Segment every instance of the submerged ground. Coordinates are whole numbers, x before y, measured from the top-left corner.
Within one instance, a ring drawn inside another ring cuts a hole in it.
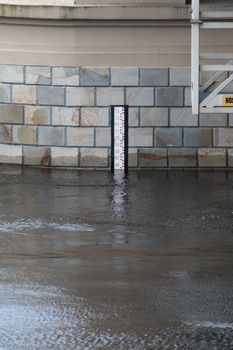
[[[133,172],[125,179],[118,175],[113,177],[106,172],[47,171],[43,170],[0,167],[0,350],[39,350],[133,349],[164,349],[225,350],[233,348],[233,173],[215,172]]]

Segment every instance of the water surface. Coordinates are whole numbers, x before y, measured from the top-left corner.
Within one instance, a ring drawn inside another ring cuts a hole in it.
[[[233,347],[233,174],[221,172],[132,172],[126,179],[119,174],[113,177],[107,172],[52,171],[12,167],[0,167],[0,350],[97,349],[196,349],[211,349],[227,350]]]

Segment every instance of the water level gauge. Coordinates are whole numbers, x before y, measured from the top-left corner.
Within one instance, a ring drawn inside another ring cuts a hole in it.
[[[112,172],[118,170],[126,172],[128,171],[128,106],[111,106],[111,129],[112,133],[111,138],[111,168]]]

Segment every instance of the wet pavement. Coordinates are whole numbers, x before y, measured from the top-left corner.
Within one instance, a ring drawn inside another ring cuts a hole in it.
[[[0,167],[0,350],[49,350],[123,349],[142,350],[146,349],[225,350],[233,349],[233,173],[215,172],[131,172],[125,180],[120,174],[113,177],[107,172],[50,171],[12,167]]]

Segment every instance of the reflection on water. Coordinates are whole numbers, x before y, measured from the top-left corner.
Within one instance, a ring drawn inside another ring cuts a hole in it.
[[[17,231],[19,232],[27,230],[31,230],[50,229],[66,231],[72,231],[91,232],[95,230],[92,226],[87,224],[67,223],[62,223],[62,219],[61,218],[61,222],[48,222],[42,219],[26,218],[23,218],[12,221],[5,221],[0,219],[0,232],[13,232]]]
[[[50,349],[77,350],[97,349],[148,350],[181,349],[228,350],[233,348],[233,301],[232,297],[233,279],[233,240],[232,229],[233,198],[232,173],[214,173],[172,172],[168,175],[162,172],[133,172],[126,177],[119,172],[112,177],[108,172],[89,172],[43,171],[25,168],[23,172],[5,168],[0,173],[0,350],[46,350]]]
[[[113,180],[112,201],[112,215],[118,218],[122,218],[126,216],[127,214],[126,210],[127,198],[127,176],[124,172],[120,171],[115,171],[114,175],[113,176]]]

